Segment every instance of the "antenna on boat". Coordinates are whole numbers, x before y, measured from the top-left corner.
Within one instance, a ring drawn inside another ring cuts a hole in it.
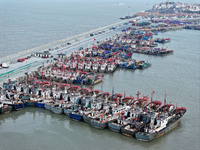
[[[43,61],[42,73],[42,92],[43,90],[43,80],[44,68],[44,63]]]
[[[153,100],[153,95],[155,92],[156,91],[152,91],[151,98],[151,103]]]
[[[126,94],[124,90],[124,99],[126,96]]]
[[[166,92],[165,90],[165,94],[164,103],[164,111],[165,111],[166,99]]]
[[[101,86],[101,93],[103,93],[103,81],[102,79]]]
[[[137,100],[139,100],[139,95],[141,94],[138,90],[136,96],[137,94]]]

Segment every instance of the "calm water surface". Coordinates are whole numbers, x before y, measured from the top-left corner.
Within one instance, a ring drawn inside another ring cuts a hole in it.
[[[169,150],[169,149],[176,150],[195,150],[199,149],[199,127],[200,121],[199,117],[200,83],[200,45],[199,41],[200,37],[200,32],[196,31],[183,30],[158,34],[161,37],[171,37],[171,42],[164,45],[159,44],[159,47],[167,47],[174,50],[174,54],[164,57],[147,56],[140,54],[133,54],[133,58],[137,60],[147,60],[153,64],[150,68],[143,70],[118,70],[112,74],[106,74],[104,78],[103,91],[112,92],[113,86],[115,93],[125,93],[134,96],[138,90],[149,97],[153,89],[155,92],[154,99],[164,101],[164,93],[167,92],[167,101],[175,103],[179,106],[185,106],[188,110],[178,127],[169,133],[158,139],[149,143],[137,141],[136,140],[108,130],[98,130],[91,127],[87,124],[83,122],[77,122],[70,120],[66,115],[57,115],[46,110],[34,108],[27,108],[24,110],[5,115],[0,115],[0,150],[39,150],[47,149],[52,150],[59,149],[86,150],[101,149],[119,150],[117,149],[138,150],[145,149],[152,150],[156,149]],[[141,1],[145,3],[129,1],[122,2],[126,5],[116,6],[113,4],[117,1],[92,1],[88,0],[84,2],[78,1],[60,0],[58,3],[53,0],[51,4],[44,0],[42,4],[38,6],[38,2],[30,1],[30,4],[26,1],[20,0],[18,4],[15,0],[0,0],[0,46],[1,56],[6,55],[8,50],[10,54],[16,52],[44,44],[59,39],[112,23],[117,21],[120,16],[127,15],[127,3],[132,5],[130,6],[135,8],[129,11],[133,13],[151,7],[152,3],[158,1]],[[96,85],[94,88],[101,89],[101,85]],[[80,15],[83,11],[85,15]]]

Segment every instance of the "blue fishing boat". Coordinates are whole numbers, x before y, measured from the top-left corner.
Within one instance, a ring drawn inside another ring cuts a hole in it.
[[[133,62],[129,63],[124,67],[127,69],[136,69],[135,63]]]
[[[84,76],[78,76],[73,82],[73,84],[81,84],[82,83],[84,78],[86,77]]]
[[[83,121],[83,114],[78,111],[74,111],[70,113],[69,116],[70,118],[76,121]]]
[[[41,108],[45,108],[45,104],[44,100],[40,100],[35,102],[35,107]]]
[[[12,101],[14,102],[9,102],[6,104],[12,107],[12,110],[16,111],[24,109],[25,105],[23,101]]]

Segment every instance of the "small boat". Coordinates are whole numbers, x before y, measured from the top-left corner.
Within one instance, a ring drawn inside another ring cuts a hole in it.
[[[102,82],[103,79],[103,75],[97,75],[92,82],[92,85],[98,84],[98,83]]]
[[[151,63],[147,63],[146,62],[138,64],[138,69],[143,69],[147,68],[151,66]]]
[[[155,42],[160,43],[165,43],[170,42],[170,38],[157,38],[156,40],[155,38]]]

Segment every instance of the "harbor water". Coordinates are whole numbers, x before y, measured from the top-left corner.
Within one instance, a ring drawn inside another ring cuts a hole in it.
[[[46,149],[51,150],[58,149],[81,150],[98,150],[105,149],[116,150],[120,149],[133,150],[140,150],[145,149],[152,150],[156,149],[167,150],[171,149],[174,150],[198,150],[200,147],[199,141],[200,137],[199,130],[200,119],[199,115],[200,99],[200,45],[199,41],[200,37],[200,32],[191,30],[178,30],[163,33],[159,33],[156,37],[170,37],[172,42],[164,44],[159,44],[159,47],[168,47],[169,50],[174,50],[174,54],[163,57],[151,56],[140,54],[133,54],[133,58],[137,60],[144,60],[153,64],[150,68],[143,70],[127,70],[119,69],[112,74],[105,74],[102,85],[97,85],[93,88],[101,89],[104,91],[119,93],[129,95],[136,97],[135,93],[139,90],[142,94],[150,96],[152,91],[156,91],[152,99],[164,101],[165,91],[167,94],[167,102],[171,102],[179,107],[183,106],[188,109],[181,122],[176,128],[165,135],[149,143],[136,140],[108,130],[101,130],[95,129],[86,123],[73,121],[64,115],[57,115],[47,110],[36,108],[25,108],[24,110],[4,115],[0,115],[0,150],[42,150]],[[90,0],[83,2],[77,0],[72,2],[61,0],[58,1],[50,0],[52,3],[43,0],[44,5],[37,6],[39,2],[30,1],[31,3],[21,0],[18,2],[11,0],[0,0],[0,6],[1,10],[0,17],[0,30],[3,35],[0,35],[0,46],[1,56],[5,56],[16,52],[37,46],[72,35],[113,23],[119,21],[118,17],[124,16],[128,14],[128,4],[135,8],[129,10],[129,14],[149,8],[153,5],[148,1],[143,4],[138,2],[132,2],[127,0],[120,5],[115,5],[116,1],[112,0],[108,2],[98,0],[94,2]],[[87,10],[91,8],[92,16]],[[65,15],[71,11],[71,15]],[[152,3],[159,2],[152,0]],[[5,31],[12,29],[12,32]],[[37,24],[37,22],[43,23],[45,24]],[[45,17],[46,21],[40,21],[44,19]],[[16,25],[12,24],[16,21]],[[77,9],[73,10],[74,6]],[[84,12],[84,15],[79,12]],[[10,35],[5,34],[10,32]]]

